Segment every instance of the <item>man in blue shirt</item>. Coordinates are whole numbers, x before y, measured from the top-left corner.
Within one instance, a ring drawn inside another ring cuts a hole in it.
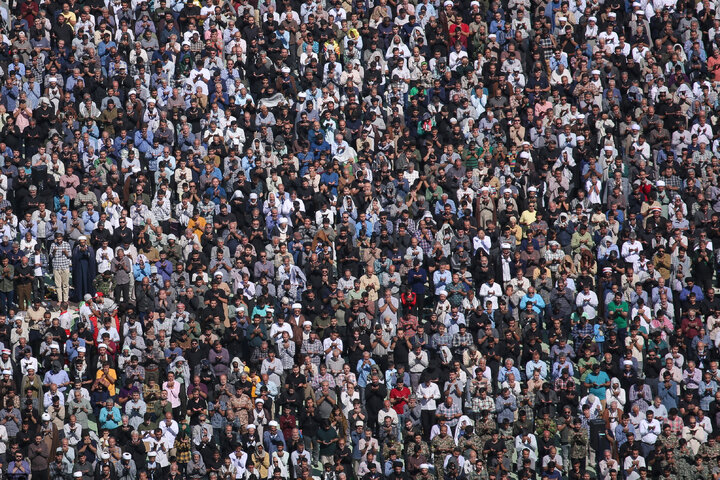
[[[435,215],[441,215],[444,211],[446,205],[450,206],[450,212],[454,215],[456,212],[456,206],[453,200],[449,198],[447,193],[443,193],[440,200],[436,202],[435,207]]]
[[[701,288],[694,283],[694,279],[691,277],[686,277],[686,285],[683,289],[680,294],[680,301],[684,302],[688,300],[690,294],[694,293],[698,302],[700,302],[705,298]]]
[[[100,411],[98,419],[101,428],[112,431],[120,426],[122,420],[122,416],[118,407],[114,405],[114,401],[112,399],[108,399],[105,407]]]
[[[9,479],[14,480],[25,479],[30,477],[31,471],[29,463],[24,459],[24,455],[19,450],[15,452],[14,460],[9,463],[7,471],[7,475]]]
[[[592,367],[592,371],[586,376],[584,384],[588,391],[589,394],[594,394],[601,402],[605,400],[606,394],[606,390],[610,385],[610,379],[607,373],[601,370],[600,369],[600,364],[596,363]]]

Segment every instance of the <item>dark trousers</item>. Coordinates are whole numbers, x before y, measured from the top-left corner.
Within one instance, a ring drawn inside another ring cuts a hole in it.
[[[116,303],[120,304],[121,300],[126,303],[130,301],[130,284],[116,285],[114,291],[114,298]]]
[[[33,289],[33,296],[38,297],[36,298],[44,299],[46,292],[45,280],[44,277],[35,277],[32,283]]]
[[[49,478],[49,472],[46,468],[45,470],[31,470],[33,480],[48,480]]]
[[[432,426],[436,423],[436,419],[435,415],[437,410],[421,410],[421,423],[423,430],[423,436],[425,439],[429,439],[430,434]]]
[[[6,292],[0,291],[0,311],[3,315],[7,315],[8,309],[12,307],[14,300],[14,291],[10,290],[12,291]]]
[[[425,294],[420,293],[416,293],[416,304],[413,310],[415,314],[418,318],[418,320],[422,320],[424,314]]]

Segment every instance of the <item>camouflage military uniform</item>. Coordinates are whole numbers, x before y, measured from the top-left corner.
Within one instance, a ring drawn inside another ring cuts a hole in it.
[[[488,480],[488,473],[486,469],[484,469],[480,472],[478,472],[474,469],[467,475],[466,479],[469,480]]]
[[[711,465],[716,465],[718,456],[720,458],[720,445],[716,442],[712,445],[706,443],[702,444],[697,454],[704,459],[706,464]]]
[[[428,471],[428,473],[427,474],[419,473],[416,478],[416,480],[436,480],[436,476],[432,473]]]
[[[531,420],[529,415],[523,420],[518,419],[514,422],[512,426],[512,436],[514,437],[518,436],[521,432],[526,431],[532,433],[533,429],[534,422]]]
[[[94,279],[93,284],[97,292],[103,293],[103,295],[112,297],[114,293],[115,283],[114,276],[105,276],[101,274]]]
[[[480,457],[484,443],[477,434],[474,433],[468,437],[464,436],[460,436],[458,440],[458,444],[461,449],[464,456],[469,457],[469,451],[474,450],[478,455]]]
[[[555,435],[558,431],[557,425],[555,421],[551,419],[539,419],[536,421],[535,436],[541,436],[544,430],[548,430],[551,434],[551,435]]]
[[[518,406],[518,410],[524,410],[527,415],[527,419],[530,423],[531,426],[534,421],[534,406],[535,394],[524,394],[520,393],[522,394],[517,395],[516,400]]]
[[[570,432],[570,460],[579,460],[584,461],[586,457],[587,453],[588,441],[588,435],[585,429],[581,429],[578,431],[574,430]]]
[[[698,458],[696,463],[691,467],[691,478],[695,480],[702,479],[707,479],[711,478],[710,472],[705,462],[700,458]]]
[[[476,421],[475,426],[475,431],[480,439],[480,445],[484,445],[487,441],[491,439],[492,432],[496,430],[497,426],[496,422],[488,415],[487,417],[483,419],[481,418]]]
[[[446,456],[451,453],[455,445],[453,437],[449,435],[442,436],[442,434],[438,434],[431,442],[434,459],[435,470],[438,478],[444,478],[444,473],[443,464]]]
[[[677,456],[676,468],[677,476],[678,480],[694,480],[694,474],[695,466],[691,462],[689,458],[682,454]]]
[[[409,454],[413,454],[415,450],[415,445],[420,445],[420,453],[428,459],[430,458],[430,449],[428,445],[425,441],[422,441],[418,444],[412,442],[408,443],[406,450]]]
[[[666,469],[669,469],[673,478],[677,478],[677,463],[675,459],[672,463],[666,460],[662,460],[660,463],[660,469],[659,471],[661,475]]]
[[[656,442],[664,448],[668,448],[675,451],[678,447],[678,438],[675,434],[671,433],[668,437],[663,434],[658,436]]]
[[[502,441],[504,441],[507,454],[510,458],[513,458],[513,454],[515,451],[514,436],[512,430],[512,426],[508,424],[509,425],[505,428],[501,426],[498,430],[500,435],[499,436]]]
[[[395,451],[400,457],[403,455],[403,447],[402,443],[401,443],[396,440],[388,439],[388,441],[384,442],[382,448],[382,454],[384,458],[389,458],[391,451]]]

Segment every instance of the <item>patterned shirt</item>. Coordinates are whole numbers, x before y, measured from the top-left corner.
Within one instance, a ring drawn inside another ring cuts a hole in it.
[[[311,385],[313,389],[318,390],[322,386],[322,382],[327,381],[329,385],[329,388],[334,389],[336,386],[335,378],[327,371],[326,374],[322,375],[318,373],[311,381]]]
[[[577,341],[592,336],[594,332],[593,326],[587,321],[584,326],[577,324],[574,328],[573,336]]]
[[[319,366],[321,358],[321,354],[323,351],[322,343],[317,339],[313,342],[308,339],[302,341],[301,352],[302,354],[310,356],[313,363]]]
[[[260,348],[256,348],[253,352],[251,356],[251,362],[258,364],[261,364],[263,360],[264,360],[269,357],[268,353],[268,349],[264,350]]]
[[[684,422],[680,416],[676,416],[674,420],[670,419],[671,418],[666,419],[665,424],[670,425],[671,432],[677,435],[681,435],[684,427]]]
[[[50,249],[50,256],[52,260],[52,265],[54,269],[61,270],[69,270],[71,265],[71,258],[67,257],[64,252],[70,253],[71,251],[69,243],[63,240],[62,243],[53,242]]]
[[[472,334],[466,332],[465,334],[457,333],[453,336],[452,343],[452,348],[465,347],[470,347],[473,343],[473,338]]]
[[[573,377],[572,379],[569,375],[567,379],[565,379],[561,376],[555,380],[554,388],[556,392],[560,392],[567,389],[569,384],[574,383]]]
[[[487,395],[484,399],[477,397],[473,397],[471,401],[472,411],[478,413],[484,410],[491,412],[493,412],[495,408],[495,401]]]
[[[456,403],[454,403],[448,407],[444,402],[438,406],[436,411],[437,415],[441,415],[445,416],[446,420],[446,424],[450,427],[455,427],[459,420],[459,418],[450,418],[456,415],[462,413],[460,406]]]
[[[428,240],[420,233],[422,232],[417,232],[415,235],[418,240],[418,245],[423,251],[425,255],[429,255],[432,251],[433,247],[433,239]]]
[[[433,335],[432,341],[434,348],[438,348],[442,346],[448,346],[452,345],[453,338],[449,333],[439,334],[440,333]]]

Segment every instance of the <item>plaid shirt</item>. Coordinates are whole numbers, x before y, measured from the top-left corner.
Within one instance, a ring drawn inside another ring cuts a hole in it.
[[[328,372],[324,375],[317,374],[311,381],[311,385],[313,389],[318,390],[322,385],[322,381],[328,381],[329,388],[333,389],[336,387],[336,383],[334,377]]]
[[[452,335],[448,333],[440,334],[439,333],[432,336],[432,343],[435,348],[438,348],[442,346],[451,346],[453,341]]]
[[[572,379],[569,375],[567,379],[565,379],[561,376],[555,380],[554,387],[555,391],[558,392],[562,391],[567,389],[569,384],[574,383],[573,377]]]
[[[548,37],[543,37],[545,38],[541,38],[539,42],[541,47],[543,50],[545,60],[549,60],[552,57],[553,53],[553,47],[552,40]]]
[[[420,231],[416,231],[415,236],[419,239],[418,245],[423,251],[425,255],[429,255],[432,252],[434,240],[432,236],[430,241],[426,240],[424,236],[423,237]]]
[[[418,237],[419,235],[416,226],[415,222],[411,219],[408,219],[408,221],[405,221],[401,219],[398,219],[395,224],[395,225],[396,232],[400,224],[404,224],[406,226],[406,230],[410,235]]]
[[[466,332],[465,334],[457,333],[453,336],[452,343],[452,348],[465,347],[470,347],[473,343],[473,338],[472,334]]]
[[[663,180],[666,184],[667,187],[671,187],[681,189],[683,185],[681,178],[675,175],[671,175],[670,177],[665,176],[661,176],[659,180]]]
[[[64,240],[59,246],[56,242],[53,242],[50,249],[50,255],[52,262],[53,269],[62,270],[69,270],[71,265],[71,258],[69,258],[63,253],[64,251],[71,252],[70,244]]]
[[[671,432],[679,436],[681,435],[684,427],[684,423],[680,416],[676,416],[675,420],[667,419],[664,423],[670,426]]]
[[[202,51],[205,47],[205,42],[201,39],[200,39],[196,42],[191,39],[190,44],[190,50],[195,53]]]
[[[312,342],[309,340],[303,340],[301,348],[301,353],[305,355],[310,355],[312,362],[319,365],[320,361],[320,357],[323,350],[322,344],[319,339]]]
[[[488,395],[483,399],[478,396],[472,398],[471,402],[472,412],[478,413],[484,410],[491,411],[489,412],[494,412],[495,407],[495,403],[493,399]]]
[[[263,350],[260,348],[256,348],[253,352],[251,356],[251,362],[259,364],[264,360],[270,356],[268,354],[269,350]]]
[[[436,411],[437,415],[441,415],[445,416],[447,425],[453,427],[459,422],[459,418],[450,418],[456,415],[462,413],[460,406],[456,403],[453,403],[449,408],[444,402],[438,406]]]
[[[547,249],[545,254],[545,258],[548,265],[550,269],[553,273],[557,271],[559,266],[559,262],[561,262],[565,255],[563,250],[559,249],[555,252],[553,252],[549,249]]]
[[[594,333],[594,329],[592,325],[587,321],[584,326],[577,324],[573,329],[573,336],[576,342],[580,339],[583,339],[588,337],[592,337]]]

